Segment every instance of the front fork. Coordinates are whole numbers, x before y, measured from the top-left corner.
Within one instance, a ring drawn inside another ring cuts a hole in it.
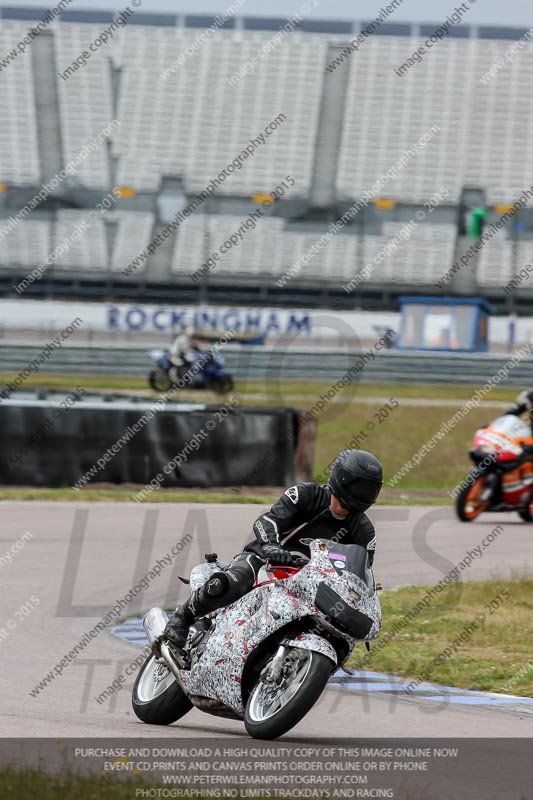
[[[498,487],[500,480],[499,474],[492,472],[486,475],[485,486],[481,495],[481,500],[485,501],[491,498]],[[480,476],[483,476],[483,473],[480,473]]]
[[[266,683],[275,684],[281,676],[288,648],[282,645],[278,649],[275,656],[270,663],[266,665],[261,674],[261,679]]]

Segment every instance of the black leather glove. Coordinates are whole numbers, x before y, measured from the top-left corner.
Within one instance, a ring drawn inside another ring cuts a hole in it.
[[[295,567],[301,568],[305,566],[309,563],[309,559],[302,557],[293,555],[293,561],[292,565]]]
[[[293,564],[293,557],[291,553],[278,544],[263,544],[262,550],[265,557],[271,564],[280,566]]]

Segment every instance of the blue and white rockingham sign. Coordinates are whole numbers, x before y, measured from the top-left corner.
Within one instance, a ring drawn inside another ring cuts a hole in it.
[[[396,313],[351,311],[346,312],[312,309],[286,309],[205,305],[168,305],[91,302],[73,302],[19,299],[0,300],[0,320],[5,330],[39,330],[44,331],[61,330],[79,315],[84,321],[83,332],[157,334],[168,335],[169,339],[181,330],[190,327],[208,334],[219,335],[228,330],[234,330],[238,334],[250,336],[262,336],[271,343],[281,338],[301,341],[323,339],[337,343],[342,340],[359,338],[370,341],[376,338],[379,328],[397,329],[399,317]]]
[[[155,332],[164,332],[173,333],[189,326],[201,331],[214,333],[231,329],[243,334],[261,334],[267,336],[283,336],[299,334],[311,334],[312,324],[309,312],[266,309],[205,306],[196,307],[152,306],[141,305],[135,306],[113,305],[107,307],[107,330]]]

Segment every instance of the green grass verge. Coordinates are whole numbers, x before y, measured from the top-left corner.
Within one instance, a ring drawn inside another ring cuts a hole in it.
[[[129,779],[103,778],[88,776],[76,776],[66,773],[62,775],[48,775],[39,771],[10,768],[2,768],[0,772],[0,795],[3,800],[129,800],[136,797],[135,792],[137,787],[145,787],[144,783]]]
[[[386,384],[362,383],[357,386],[347,387],[318,417],[318,435],[314,462],[316,479],[325,481],[331,462],[339,451],[349,445],[373,451],[384,463],[386,481],[396,474],[460,407],[477,390],[475,386],[441,386],[418,384]],[[497,415],[498,409],[474,408],[394,487],[386,487],[382,495],[384,502],[447,504],[451,502],[447,492],[462,482],[469,469],[468,451],[474,431]],[[241,402],[252,405],[289,405],[302,409],[311,409],[329,388],[328,384],[313,382],[289,382],[265,384],[257,381],[238,386],[233,395]],[[25,381],[25,387],[41,387],[71,389],[79,384],[90,390],[146,390],[145,380],[141,378],[69,376],[51,376],[38,374]],[[199,490],[184,496],[173,496],[164,492],[152,492],[148,500],[167,502],[203,502],[216,499]],[[381,418],[377,413],[382,404],[363,402],[368,397],[397,398],[400,406]],[[485,399],[511,402],[516,395],[516,390],[496,388]],[[221,399],[210,393],[185,392],[183,398],[216,404]],[[425,403],[425,400],[458,400],[452,406],[441,406]],[[402,399],[422,398],[419,405],[402,404]],[[255,498],[252,502],[261,502],[256,491],[246,487],[246,494]],[[225,491],[221,490],[216,502],[228,502]],[[61,490],[59,499],[70,499],[67,490]],[[244,502],[244,498],[231,493],[234,500]],[[0,498],[7,499],[6,490],[1,490]],[[0,382],[14,376],[0,375]],[[108,484],[102,489],[111,493],[112,487]],[[96,498],[84,493],[84,500]],[[157,397],[148,391],[147,397]],[[108,493],[103,499],[113,499]],[[117,492],[116,500],[122,499]]]
[[[168,786],[159,786],[128,778],[81,776],[73,775],[67,772],[59,775],[49,775],[41,771],[11,768],[2,768],[0,772],[0,797],[4,800],[136,800],[136,789],[160,789],[163,797],[168,795],[162,793],[170,791]],[[231,795],[237,800],[241,800],[242,794]]]
[[[66,487],[52,488],[30,487],[8,487],[0,488],[0,501],[76,502],[80,503],[107,502],[134,502],[133,498],[143,487],[139,486],[127,489],[120,485],[113,488],[84,488],[79,491]],[[153,492],[140,502],[147,503],[211,503],[272,505],[284,491],[285,487],[280,487],[270,492],[257,486],[257,492],[252,494],[252,486],[245,493],[236,494],[229,489],[206,490],[202,489],[166,489]],[[398,491],[384,490],[378,505],[422,505],[441,506],[448,502],[438,492],[435,496],[422,492],[412,492],[406,495]]]
[[[25,501],[84,502],[134,502],[133,498],[142,487],[138,487],[126,489],[121,485],[111,489],[107,488],[103,489],[98,488],[90,489],[85,488],[79,491],[66,487],[53,488],[27,487],[9,487],[0,489],[0,500]],[[229,489],[225,492],[221,490],[217,491],[207,490],[167,489],[152,493],[143,502],[172,503],[229,503],[245,504],[249,503],[271,505],[278,499],[282,491],[281,487],[278,493],[236,494]]]
[[[469,689],[482,690],[529,697],[533,697],[533,663],[531,643],[531,617],[533,610],[533,579],[526,578],[508,581],[498,579],[480,582],[457,583],[434,598],[430,605],[419,613],[402,628],[398,628],[405,615],[412,611],[431,587],[410,587],[382,593],[380,598],[383,614],[383,628],[381,634],[384,642],[387,632],[393,632],[395,623],[399,632],[379,649],[380,639],[374,644],[368,657],[362,648],[356,650],[350,662],[351,667],[404,676],[411,681],[421,676],[428,667],[432,667],[429,682]],[[453,655],[436,665],[432,662],[453,643],[478,614],[486,614],[485,622],[479,621],[467,641],[461,641]],[[509,598],[500,603],[500,607],[491,613],[487,606],[503,592],[509,592]]]
[[[42,388],[71,390],[78,384],[87,390],[104,391],[146,391],[149,396],[159,396],[150,390],[146,378],[140,377],[97,375],[60,375],[37,373],[25,379],[22,389]],[[363,382],[344,391],[352,396],[361,398],[380,396],[389,396],[393,391],[397,397],[438,399],[447,400],[461,398],[465,400],[472,396],[479,387],[474,385],[453,385]],[[245,381],[237,384],[234,395],[244,397],[256,394],[279,398],[302,395],[308,395],[310,399],[318,397],[328,386],[328,382],[304,381],[271,381],[266,386],[264,381]],[[518,393],[518,389],[497,387],[487,395],[487,400],[512,401]],[[212,403],[216,397],[213,393],[184,391],[180,395],[185,398],[200,397]],[[16,373],[0,373],[0,385],[16,379]]]
[[[389,418],[380,423],[376,421],[376,409],[362,405],[345,407],[337,418],[323,421],[319,426],[315,459],[315,477],[320,479],[328,473],[332,460],[340,450],[350,446],[356,446],[374,453],[383,463],[386,483],[414,457],[422,446],[436,435],[443,423],[451,419],[460,407],[443,407],[420,404],[420,406],[406,405],[399,398],[399,407],[389,414]],[[408,493],[420,490],[436,490],[440,492],[445,503],[451,502],[447,492],[462,482],[470,468],[468,453],[475,430],[486,424],[498,414],[493,409],[477,409],[473,410],[454,427],[394,487]],[[375,427],[367,433],[364,428],[371,422]],[[391,391],[392,398],[398,396]]]

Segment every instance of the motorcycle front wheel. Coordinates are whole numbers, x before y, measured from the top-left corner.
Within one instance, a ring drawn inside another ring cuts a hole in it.
[[[475,519],[488,508],[490,501],[490,497],[483,499],[482,495],[485,489],[486,481],[485,476],[481,476],[475,480],[473,484],[463,487],[456,500],[456,512],[459,519],[464,522],[469,522]]]
[[[172,673],[164,663],[158,663],[153,655],[149,655],[136,678],[132,692],[132,704],[134,712],[139,719],[148,724],[168,725],[178,720],[192,709],[192,705]]]
[[[233,378],[229,375],[220,375],[212,378],[209,382],[209,388],[215,392],[219,394],[226,394],[233,390],[234,386]]]
[[[162,370],[152,370],[149,375],[149,384],[151,388],[155,391],[159,392],[163,392],[168,391],[172,387],[172,383],[167,373]]]
[[[287,654],[281,679],[273,686],[267,683],[261,677],[254,687],[247,702],[244,721],[246,729],[250,736],[260,739],[275,739],[290,730],[308,713],[318,700],[323,691],[334,668],[333,662],[322,654],[305,649],[291,648]]]
[[[529,523],[533,522],[532,506],[528,505],[527,507],[519,511],[518,512],[520,518],[525,522],[529,522]]]

